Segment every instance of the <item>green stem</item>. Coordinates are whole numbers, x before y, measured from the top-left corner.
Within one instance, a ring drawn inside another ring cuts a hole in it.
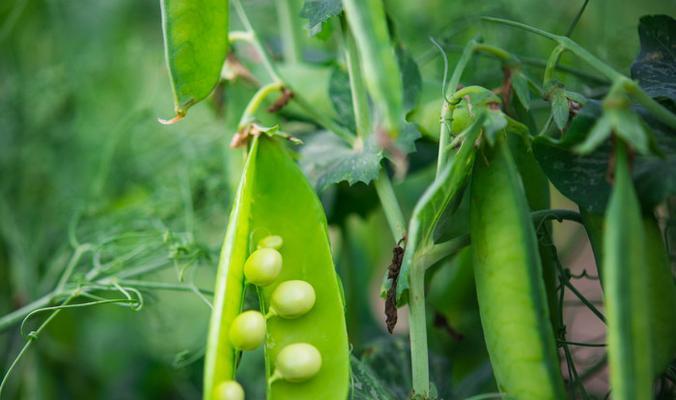
[[[517,65],[521,63],[518,58],[505,50],[498,47],[486,44],[481,43],[477,43],[474,47],[477,53],[481,53],[492,56],[500,60],[505,64],[510,65]]]
[[[470,244],[470,238],[468,234],[465,234],[460,237],[436,244],[421,252],[419,257],[421,266],[426,270],[431,267],[439,261],[456,253]],[[418,262],[416,259],[414,262]]]
[[[293,0],[277,0],[275,2],[280,30],[280,35],[282,39],[284,58],[286,62],[295,64],[302,61],[302,46],[301,41],[302,35],[300,19],[297,21],[293,18],[298,15],[297,1]]]
[[[414,261],[409,274],[409,325],[413,390],[415,395],[422,395],[425,399],[429,394],[429,370],[427,336],[426,327],[427,323],[426,318],[424,283],[425,273],[425,269]]]
[[[385,171],[381,170],[379,177],[374,181],[374,185],[384,211],[386,218],[395,241],[397,241],[404,237],[406,232],[406,223],[402,212],[397,200],[389,178]]]
[[[553,74],[557,66],[562,53],[566,50],[565,46],[559,45],[552,51],[548,60],[545,67],[543,81],[543,87],[547,88],[546,87],[547,83],[551,81],[553,77]]]
[[[265,99],[274,92],[280,91],[283,87],[283,83],[280,81],[276,81],[260,87],[251,99],[245,109],[240,119],[238,126],[238,131],[244,128],[255,119],[255,114],[258,110]]]
[[[666,108],[645,93],[636,82],[628,79],[623,82],[623,86],[628,94],[630,94],[635,100],[649,111],[653,115],[661,121],[673,129],[676,129],[676,115],[672,113]]]
[[[280,77],[262,45],[245,12],[239,0],[232,0],[232,3],[239,18],[246,30],[251,36],[249,41],[261,58],[263,64],[268,74],[272,79],[272,80],[277,82],[282,81]]]
[[[358,137],[365,138],[370,131],[370,120],[367,93],[359,64],[359,57],[354,37],[349,29],[343,29],[344,35],[345,54],[350,83],[353,108],[355,117],[356,132]]]
[[[545,221],[550,220],[556,220],[559,222],[566,220],[582,223],[582,218],[581,214],[572,210],[562,209],[544,209],[531,212],[531,217],[536,224],[539,224]]]
[[[264,49],[251,24],[239,0],[231,0],[238,15],[244,26],[251,36],[249,41],[261,58],[266,69],[273,82],[284,82],[267,53]],[[331,131],[343,140],[351,145],[354,143],[354,135],[348,130],[336,123],[329,117],[317,112],[313,106],[303,99],[302,94],[294,91],[294,96],[293,101],[301,107],[316,122],[323,127]],[[284,86],[289,87],[288,82]]]
[[[446,148],[451,134],[449,116],[452,118],[452,112],[446,98],[455,93],[463,72],[472,56],[478,43],[474,38],[465,47],[449,81],[444,94],[443,102],[440,113],[440,123],[439,144],[437,164],[436,175],[438,178],[442,171],[447,159],[447,155]]]

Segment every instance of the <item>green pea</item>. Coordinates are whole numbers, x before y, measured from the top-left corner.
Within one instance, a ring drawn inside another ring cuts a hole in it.
[[[321,370],[322,360],[320,352],[313,345],[305,343],[296,343],[285,346],[278,354],[275,363],[276,370],[272,380],[282,379],[294,383],[304,382],[314,377]]]
[[[257,248],[259,249],[266,248],[270,248],[278,250],[283,246],[283,240],[281,236],[275,235],[270,235],[265,237],[258,242]]]
[[[547,302],[536,238],[521,180],[513,160],[505,137],[502,133],[497,137],[495,147],[483,146],[485,157],[478,157],[474,167],[470,191],[470,233],[474,257],[475,279],[481,319],[486,343],[494,374],[500,389],[510,396],[521,399],[565,399],[563,380],[561,376],[552,327],[549,321]]]
[[[261,287],[271,285],[280,274],[282,267],[282,256],[275,248],[260,248],[252,253],[246,261],[244,267],[244,274],[248,282]]]
[[[229,331],[229,337],[230,341],[235,348],[242,350],[252,350],[258,347],[265,340],[266,330],[266,322],[264,317],[260,312],[251,310],[242,313],[236,317],[233,321]]]
[[[272,314],[288,319],[292,319],[297,318],[309,312],[313,307],[315,303],[316,297],[314,289],[309,283],[301,280],[289,280],[281,283],[272,293],[270,310]]]
[[[215,388],[214,393],[214,400],[245,400],[245,394],[243,388],[238,382],[230,380],[232,381],[225,381],[221,383]]]

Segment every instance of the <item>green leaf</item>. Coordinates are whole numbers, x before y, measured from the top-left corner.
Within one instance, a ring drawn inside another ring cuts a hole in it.
[[[513,73],[511,79],[511,83],[517,98],[524,108],[528,110],[530,106],[531,97],[527,79],[524,74],[520,71]]]
[[[485,113],[486,117],[483,123],[484,133],[486,138],[491,145],[495,144],[496,137],[498,133],[504,129],[508,125],[508,121],[503,113],[498,109],[494,110],[489,108]]]
[[[589,154],[610,137],[612,133],[613,124],[609,115],[605,113],[595,122],[585,141],[579,145],[575,147],[576,152],[583,154]]]
[[[223,0],[161,0],[161,6],[166,60],[170,72],[175,103],[175,111],[178,118],[183,117],[191,106],[206,98],[213,90],[220,80],[220,75],[228,50],[228,2]]]
[[[393,400],[394,396],[386,389],[384,385],[369,366],[354,356],[351,356],[351,373],[352,378],[351,395],[351,400]]]
[[[566,91],[562,88],[555,88],[551,93],[551,110],[554,121],[559,130],[563,131],[568,123],[569,115],[569,108],[568,99],[566,96]]]
[[[664,103],[672,110],[676,110],[676,81],[674,77],[676,73],[676,56],[674,50],[676,46],[676,19],[666,15],[656,15],[652,16],[643,16],[640,20],[638,28],[641,48],[639,55],[631,66],[631,78],[636,79],[649,96],[653,97]]]
[[[632,109],[625,109],[609,110],[608,113],[613,120],[614,125],[613,130],[618,136],[624,138],[630,146],[641,154],[647,154],[650,152],[649,147],[649,138],[647,133],[644,129],[638,116]]]
[[[333,70],[329,82],[329,96],[334,109],[337,114],[337,120],[352,131],[356,131],[354,111],[353,107],[349,77],[348,73],[339,67],[337,65]]]
[[[402,47],[400,46],[395,49],[401,74],[403,89],[403,108],[405,114],[416,107],[421,89],[422,89],[422,78],[417,64],[412,56]]]
[[[314,36],[320,32],[321,32],[323,24],[329,20],[332,17],[336,16],[342,12],[342,2],[339,0],[306,0],[302,7],[300,16],[308,20],[308,26],[307,26],[310,36]]]
[[[321,132],[309,139],[301,151],[301,165],[307,177],[317,190],[323,190],[331,184],[346,181],[351,185],[358,182],[368,183],[377,178],[380,168],[380,162],[383,157],[382,153],[375,142],[375,135],[371,135],[364,145],[362,149],[353,149],[333,134],[326,132]]]

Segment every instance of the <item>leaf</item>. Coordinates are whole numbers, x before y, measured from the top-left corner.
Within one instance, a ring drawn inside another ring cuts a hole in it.
[[[336,16],[342,12],[342,2],[339,0],[306,0],[301,10],[300,16],[308,20],[308,26],[307,26],[310,36],[314,36],[322,31],[322,25],[332,17]]]
[[[411,54],[402,47],[400,46],[396,48],[397,58],[401,74],[403,89],[403,109],[405,114],[414,108],[417,104],[420,92],[422,88],[422,78],[417,64]]]
[[[511,79],[511,83],[517,98],[524,108],[528,110],[530,106],[531,97],[527,79],[524,74],[520,71],[513,73]]]
[[[326,132],[321,132],[309,139],[301,151],[301,166],[306,175],[315,188],[321,191],[331,184],[346,181],[351,185],[357,182],[369,183],[377,177],[380,170],[380,162],[384,156],[376,144],[373,134],[365,143],[362,149],[357,150],[350,147],[333,134]]]
[[[337,120],[340,122],[352,131],[356,131],[355,124],[355,120],[349,77],[348,73],[336,66],[332,71],[329,83],[329,96],[334,109],[337,114]]]
[[[611,143],[607,140],[601,141],[591,152],[580,155],[575,153],[570,147],[577,139],[570,137],[558,143],[542,136],[533,140],[533,150],[538,161],[550,180],[560,192],[588,211],[603,215],[610,191],[610,187],[607,181],[608,164],[611,156]],[[645,210],[651,210],[669,196],[676,194],[676,135],[645,113],[645,119],[654,133],[656,142],[664,156],[658,157],[650,154],[637,156],[633,164],[632,173],[637,193]],[[599,118],[594,124],[594,113],[598,113],[598,106],[590,102],[573,121],[567,134],[579,137],[586,134],[585,129],[595,129],[604,117]]]
[[[666,103],[669,108],[676,111],[676,81],[674,77],[676,73],[676,58],[674,50],[676,46],[676,19],[666,15],[655,15],[653,16],[643,16],[640,20],[638,28],[641,48],[640,52],[631,67],[631,78],[638,80],[640,86],[645,90],[648,95]]]
[[[566,96],[566,91],[562,88],[555,88],[551,93],[551,110],[553,119],[557,127],[562,131],[564,130],[568,122],[569,116],[569,108],[568,99]]]
[[[494,145],[496,139],[497,133],[503,130],[508,125],[508,121],[503,113],[498,109],[494,110],[489,108],[486,113],[485,112],[486,117],[483,123],[484,132],[485,136],[488,141],[490,145]]]
[[[354,356],[351,356],[351,370],[352,374],[351,397],[352,400],[393,400],[394,396],[384,387],[384,385],[369,366]]]
[[[228,50],[228,2],[220,0],[162,0],[161,5],[166,60],[170,72],[174,97],[176,117],[181,119],[190,107],[207,97],[213,90],[220,80],[220,75]]]
[[[611,136],[613,127],[611,119],[607,114],[605,114],[596,121],[592,128],[588,133],[585,141],[579,145],[575,147],[575,151],[584,155],[589,154],[595,150],[600,145],[604,142]]]

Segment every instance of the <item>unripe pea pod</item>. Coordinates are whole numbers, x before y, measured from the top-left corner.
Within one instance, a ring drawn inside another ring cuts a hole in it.
[[[230,341],[235,348],[242,350],[252,350],[258,347],[265,340],[266,330],[266,324],[265,317],[258,311],[249,310],[238,315],[233,321],[230,327],[229,334]]]
[[[289,319],[297,318],[305,314],[311,310],[315,303],[316,297],[314,289],[310,284],[305,281],[299,280],[289,280],[281,283],[273,292],[271,299],[271,303],[269,315],[276,315],[282,318]]]
[[[261,248],[254,251],[245,262],[244,269],[244,274],[248,282],[261,287],[270,285],[278,277],[282,267],[282,256],[275,248]]]
[[[245,394],[243,389],[241,385],[237,382],[233,380],[225,381],[221,383],[215,388],[214,393],[214,400],[245,400]]]
[[[296,343],[285,346],[278,354],[275,363],[275,372],[271,378],[271,384],[277,380],[282,379],[289,382],[296,383],[307,381],[315,376],[321,368],[322,362],[322,358],[320,352],[313,345],[306,343]]]

